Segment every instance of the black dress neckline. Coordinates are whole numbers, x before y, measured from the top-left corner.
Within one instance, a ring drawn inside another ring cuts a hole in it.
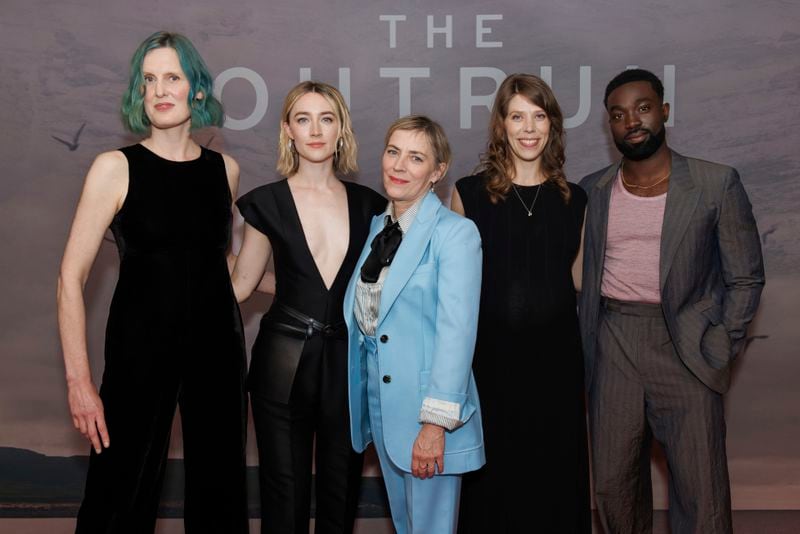
[[[352,198],[352,189],[346,181],[339,180],[345,186],[348,218],[348,242],[345,254],[329,287],[327,286],[319,268],[311,252],[307,237],[301,220],[299,214],[295,200],[288,182],[288,177],[278,182],[283,185],[287,196],[300,233],[302,237],[304,251],[313,266],[318,280],[325,292],[329,293],[338,283],[343,271],[343,268],[352,252],[353,243],[356,241],[353,234],[354,230],[353,220],[356,215],[355,208],[355,203]]]
[[[190,164],[198,162],[202,160],[204,156],[207,149],[201,145],[199,145],[200,149],[200,153],[198,157],[190,160],[182,161],[178,161],[165,158],[159,155],[152,150],[148,148],[141,143],[134,145],[138,147],[146,153],[159,160],[170,164],[174,164],[178,165],[185,164]]]

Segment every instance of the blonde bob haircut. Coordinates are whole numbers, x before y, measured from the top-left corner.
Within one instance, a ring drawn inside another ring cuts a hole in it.
[[[384,146],[388,146],[390,139],[394,132],[398,130],[418,132],[424,133],[429,142],[437,167],[444,165],[439,182],[444,178],[451,163],[452,157],[451,149],[446,135],[444,130],[440,124],[426,116],[420,115],[409,115],[395,120],[389,127],[385,137]]]
[[[286,177],[290,177],[298,171],[299,165],[299,156],[283,126],[289,123],[291,113],[294,106],[301,97],[309,93],[316,93],[324,97],[331,106],[338,121],[339,131],[333,163],[335,173],[345,175],[358,171],[357,156],[357,143],[353,132],[351,119],[349,111],[342,95],[337,88],[325,83],[314,81],[306,81],[298,84],[291,89],[286,96],[281,114],[281,124],[279,137],[277,171]]]

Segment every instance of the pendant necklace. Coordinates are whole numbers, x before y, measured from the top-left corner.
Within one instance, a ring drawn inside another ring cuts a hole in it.
[[[531,217],[542,186],[542,184],[538,184],[539,186],[530,207],[527,206],[523,200],[515,184],[512,181],[511,185],[516,195],[526,212],[528,217]]]

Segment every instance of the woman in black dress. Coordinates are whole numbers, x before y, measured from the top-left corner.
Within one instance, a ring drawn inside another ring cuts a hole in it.
[[[231,207],[238,183],[238,166],[232,158],[201,147],[190,136],[190,128],[223,124],[222,106],[213,96],[211,76],[192,43],[182,35],[158,32],[141,43],[131,62],[131,77],[122,108],[125,127],[146,137],[138,144],[98,155],[88,173],[62,261],[58,286],[58,312],[68,387],[68,399],[74,425],[93,443],[84,499],[78,514],[77,533],[146,533],[154,530],[176,403],[181,409],[186,477],[184,514],[186,533],[246,533],[248,529],[245,478],[246,398],[244,388],[245,356],[241,322],[228,275],[226,256],[232,224]],[[109,224],[120,253],[120,273],[108,318],[104,373],[99,395],[92,380],[87,354],[83,287]]]
[[[460,533],[591,533],[587,442],[584,409],[583,364],[576,310],[576,293],[572,274],[579,251],[587,195],[578,186],[567,182],[563,171],[564,157],[563,115],[548,84],[533,75],[517,74],[509,76],[500,86],[493,107],[487,151],[482,155],[477,174],[457,181],[451,208],[473,220],[480,231],[483,247],[483,278],[477,343],[473,366],[482,406],[487,464],[480,470],[464,477],[459,526]]]
[[[307,533],[309,528],[312,452],[316,435],[316,504],[315,533],[349,533],[353,529],[363,458],[352,450],[347,410],[347,341],[342,309],[345,290],[365,240],[372,217],[384,211],[387,201],[369,188],[337,179],[337,173],[346,174],[356,170],[356,145],[347,108],[342,95],[333,86],[316,82],[302,82],[291,90],[284,101],[279,147],[278,171],[289,178],[254,189],[236,202],[246,223],[243,243],[231,278],[239,301],[248,298],[261,278],[270,255],[274,254],[275,274],[275,300],[261,320],[260,330],[252,349],[248,381],[259,453],[262,529],[264,533]]]

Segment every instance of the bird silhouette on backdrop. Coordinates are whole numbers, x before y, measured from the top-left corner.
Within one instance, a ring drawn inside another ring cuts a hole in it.
[[[58,137],[54,135],[51,135],[52,138],[68,147],[69,151],[75,151],[79,146],[79,139],[86,124],[84,121],[73,137],[72,141],[67,141]]]

